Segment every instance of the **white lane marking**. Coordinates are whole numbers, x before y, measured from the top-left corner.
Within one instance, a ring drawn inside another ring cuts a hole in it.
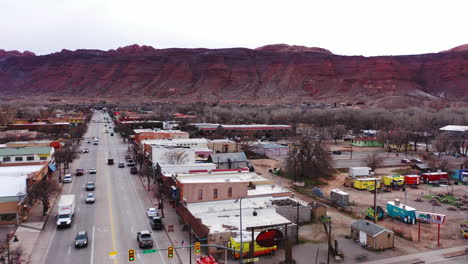
[[[74,224],[73,227],[73,231],[77,230],[76,229],[76,226],[78,225]]]
[[[46,259],[48,255],[49,250],[53,240],[54,240],[55,235],[57,228],[55,227],[53,232],[52,237],[48,244],[46,251],[46,252],[43,259],[42,264],[44,264]]]
[[[68,251],[68,255],[70,255],[71,250],[71,246],[69,246]]]
[[[93,224],[92,233],[91,244],[92,242],[91,251],[91,255],[90,264],[93,264],[94,260],[94,243],[95,245],[94,240],[95,242],[94,238],[95,232],[95,227]]]

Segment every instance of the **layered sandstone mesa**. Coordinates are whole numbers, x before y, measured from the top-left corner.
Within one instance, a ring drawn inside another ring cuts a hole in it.
[[[192,100],[208,101],[212,100],[269,103],[294,103],[311,101],[346,102],[360,102],[377,105],[391,105],[399,107],[418,105],[437,105],[441,102],[454,101],[468,102],[468,52],[465,45],[440,53],[405,56],[386,56],[372,57],[335,55],[326,49],[276,44],[253,49],[240,48],[224,49],[158,49],[148,46],[134,45],[107,51],[95,50],[67,50],[43,56],[34,56],[30,52],[0,51],[0,95],[36,95],[43,94],[49,96],[86,96],[92,98],[125,98],[150,97],[154,99],[177,100],[188,102]]]

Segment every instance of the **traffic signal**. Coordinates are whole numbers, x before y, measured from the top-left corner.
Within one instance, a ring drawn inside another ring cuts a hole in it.
[[[171,247],[168,247],[168,258],[173,258],[174,256],[174,249],[171,245]]]
[[[128,258],[129,262],[133,262],[135,259],[135,251],[134,249],[130,249],[128,252]]]
[[[195,254],[200,254],[201,250],[200,252],[200,246],[201,248],[200,243],[201,242],[195,242],[194,246],[195,248]]]

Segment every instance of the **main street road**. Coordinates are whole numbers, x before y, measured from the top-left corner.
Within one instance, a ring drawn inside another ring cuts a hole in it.
[[[136,232],[142,230],[151,230],[145,212],[148,207],[153,207],[147,198],[145,190],[137,176],[130,174],[129,168],[118,168],[117,163],[124,160],[127,148],[118,135],[112,136],[106,132],[105,123],[99,123],[91,122],[85,137],[99,137],[99,145],[94,145],[83,142],[80,149],[89,148],[90,152],[82,155],[71,165],[71,173],[77,168],[85,169],[85,176],[73,176],[73,183],[65,184],[62,194],[76,194],[76,203],[75,216],[72,227],[67,229],[57,229],[55,222],[56,208],[54,208],[44,230],[47,234],[44,241],[40,241],[41,245],[35,253],[44,255],[40,264],[91,263],[101,264],[108,263],[127,263],[128,249],[138,249],[136,238]],[[166,257],[166,251],[149,254],[136,253],[136,263],[171,263]],[[90,242],[87,248],[79,249],[74,249],[74,239],[77,232],[82,230],[87,230]],[[167,248],[170,244],[167,234],[163,231],[154,231],[154,248]],[[94,180],[96,185],[95,192],[96,200],[94,204],[85,204],[85,198],[86,192],[85,187],[86,182]],[[106,114],[98,112],[93,115],[93,120],[103,121]],[[115,165],[107,165],[107,158],[114,158]],[[97,174],[89,175],[89,168],[97,168]],[[110,257],[109,252],[117,252],[116,256]]]

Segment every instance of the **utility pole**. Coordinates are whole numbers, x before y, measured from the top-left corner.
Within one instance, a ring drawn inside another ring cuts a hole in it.
[[[300,223],[299,218],[299,202],[297,202],[297,208],[296,223],[296,244],[299,244],[299,221]]]
[[[377,186],[378,188],[377,183],[377,178],[375,178],[374,181],[374,190],[375,188],[374,193],[374,221],[376,225],[378,220],[377,207]]]
[[[331,263],[330,262],[331,240],[331,217],[328,222],[329,229],[328,236],[328,247],[327,260],[327,264]]]
[[[191,224],[189,224],[189,247],[190,245],[189,250],[189,264],[193,263],[192,262],[192,256],[191,237],[192,230],[191,229]]]

